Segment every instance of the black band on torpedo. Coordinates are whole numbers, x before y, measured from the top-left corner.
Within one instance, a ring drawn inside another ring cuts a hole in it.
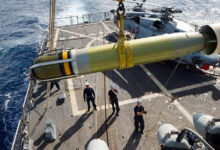
[[[64,65],[65,64],[61,63],[59,65],[61,73],[63,76],[67,76],[66,75],[64,68]],[[60,60],[64,59],[62,57],[62,53],[58,53],[58,59]]]

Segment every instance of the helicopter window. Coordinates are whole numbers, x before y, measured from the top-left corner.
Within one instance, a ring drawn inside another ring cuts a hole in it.
[[[199,56],[196,56],[192,57],[192,63],[195,64],[201,64],[202,62],[202,61]]]
[[[161,29],[163,27],[163,23],[162,25],[161,21],[157,20],[153,22],[153,26],[159,29]]]
[[[174,32],[181,32],[179,30],[175,29]]]
[[[136,17],[132,19],[136,22],[134,23],[140,24],[140,18],[138,17]]]
[[[158,18],[158,15],[153,15],[155,14],[148,16],[151,18]]]

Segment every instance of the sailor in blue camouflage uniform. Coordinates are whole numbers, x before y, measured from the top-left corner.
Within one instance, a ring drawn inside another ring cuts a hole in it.
[[[145,112],[144,108],[141,103],[141,100],[137,100],[137,104],[134,108],[134,115],[135,113],[134,119],[135,129],[136,133],[139,133],[139,127],[140,129],[140,133],[143,134],[144,127],[144,123],[143,114],[146,114],[146,110]]]
[[[115,89],[113,84],[111,84],[110,87],[110,89],[108,93],[109,97],[109,101],[112,105],[113,113],[115,112],[115,106],[117,111],[116,113],[116,116],[119,116],[119,112],[120,110],[118,102],[118,97],[117,99],[118,93],[119,92]]]
[[[95,93],[93,89],[94,88],[89,87],[89,83],[87,82],[85,83],[86,87],[84,90],[83,95],[84,101],[87,101],[88,109],[88,113],[90,110],[90,101],[91,101],[95,110],[98,110],[96,109],[95,98]]]

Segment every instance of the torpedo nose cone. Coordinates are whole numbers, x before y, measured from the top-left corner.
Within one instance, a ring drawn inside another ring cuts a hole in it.
[[[220,149],[220,120],[218,119],[214,119],[214,117],[205,114],[199,113],[197,113],[193,115],[193,119],[194,125],[196,129],[207,141],[210,144],[216,149]]]
[[[184,138],[179,144],[176,140],[179,132],[173,125],[169,124],[165,124],[167,123],[160,125],[158,129],[157,137],[158,137],[159,144],[161,144],[161,149],[169,149],[176,150],[180,149],[189,150],[190,148],[190,147],[187,141]]]
[[[209,122],[210,121],[214,118],[213,117],[202,113],[196,113],[193,115],[193,119],[194,125],[197,131],[204,137],[205,137],[205,129]]]
[[[164,123],[165,124],[161,124],[158,129],[157,135],[159,143],[161,143],[164,138],[166,135],[168,133],[172,131],[178,131],[174,126],[170,124]]]
[[[105,141],[98,139],[93,139],[89,144],[87,148],[87,150],[109,150],[109,149]]]

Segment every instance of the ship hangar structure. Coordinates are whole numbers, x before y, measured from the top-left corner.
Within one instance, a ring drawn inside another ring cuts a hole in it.
[[[172,62],[165,64],[158,62],[153,62],[149,64],[144,64],[138,63],[134,67],[120,70],[113,67],[117,62],[107,63],[100,63],[98,68],[106,67],[111,69],[96,70],[92,73],[88,72],[80,74],[78,69],[79,76],[65,79],[59,80],[60,90],[53,88],[48,95],[47,83],[43,81],[37,80],[33,89],[32,102],[32,108],[29,115],[29,131],[33,149],[59,149],[63,150],[70,149],[77,149],[75,150],[87,149],[90,142],[94,139],[100,139],[106,142],[110,150],[132,150],[161,149],[160,144],[166,139],[158,140],[158,131],[162,128],[161,124],[167,123],[173,125],[177,129],[189,128],[197,131],[194,125],[194,120],[193,115],[200,112],[220,119],[220,100],[220,81],[218,77],[187,69],[181,65],[176,69],[172,78],[169,78],[176,66],[176,63]],[[63,54],[63,50],[70,50],[74,49],[74,54],[80,54],[83,59],[83,49],[100,45],[111,44],[117,41],[117,28],[111,19],[106,21],[57,27],[56,26],[55,31],[54,47]],[[147,112],[144,116],[145,128],[143,134],[136,134],[134,127],[134,109],[137,99],[141,99],[143,105]],[[87,106],[83,99],[83,90],[87,81],[96,93],[97,111],[86,112]],[[118,95],[120,110],[119,116],[112,114],[112,110],[108,100],[108,91],[110,88],[110,84],[114,84],[119,93]],[[48,142],[45,138],[45,134],[51,125],[54,130],[54,142]],[[207,43],[200,45],[204,40],[196,35],[194,42],[200,46],[197,47],[211,46],[209,50],[213,50],[212,43],[208,46]],[[42,52],[48,45],[44,42]],[[46,80],[56,79],[54,75]],[[106,53],[103,53],[103,57],[107,59]],[[52,57],[58,54],[47,54]],[[210,30],[210,26],[206,26],[206,29]],[[193,50],[197,45],[192,45]],[[60,97],[65,100],[60,102]],[[168,125],[167,128],[173,128]],[[216,45],[217,49],[220,45]],[[114,57],[113,53],[110,57]],[[68,61],[61,63],[69,63]],[[72,71],[77,73],[77,70]],[[102,54],[99,49],[100,55]],[[74,69],[74,63],[72,65]]]

